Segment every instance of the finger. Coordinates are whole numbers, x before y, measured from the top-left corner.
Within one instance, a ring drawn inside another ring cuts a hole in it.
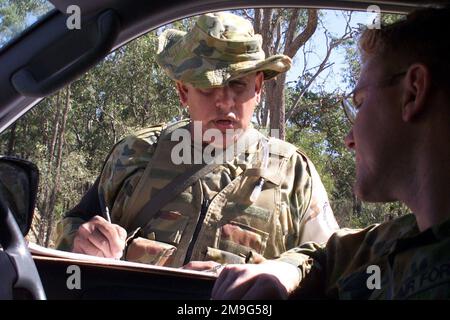
[[[237,265],[231,267],[228,271],[227,280],[223,282],[217,290],[220,297],[220,299],[232,299],[230,300],[242,299],[250,288],[254,285],[255,281],[258,281],[258,277],[255,277],[253,266],[245,265]],[[224,269],[223,273],[225,271],[228,269]]]
[[[125,247],[126,235],[126,231],[121,227],[110,223],[100,216],[94,216],[91,220],[81,225],[77,232],[74,240],[80,240],[80,245],[90,254],[114,258],[120,258],[122,255]],[[102,254],[97,254],[97,250],[95,248],[101,250]]]
[[[109,239],[99,230],[99,226],[98,225],[95,229],[87,238],[88,241],[99,250],[101,250],[103,254],[103,256],[108,257],[113,257],[113,254],[110,249],[110,239]]]
[[[245,293],[244,291],[243,294],[239,299],[246,300],[271,299],[268,297],[272,296],[265,290],[266,288],[261,287],[258,282],[254,282],[248,289]],[[272,299],[276,299],[275,297]]]
[[[98,257],[107,257],[101,249],[99,249],[95,246],[89,243],[90,244],[86,244],[83,248],[84,254],[85,254]]]
[[[279,287],[282,284],[277,283],[270,279],[264,276],[260,276],[257,280],[252,282],[252,283],[248,288],[238,299],[247,300],[272,299],[286,299],[287,295],[283,295]]]
[[[89,221],[81,225],[78,229],[76,234],[74,238],[74,244],[72,252],[81,253],[97,256],[105,256],[105,254],[101,247],[100,241],[102,240],[95,241],[95,238],[90,240],[91,237],[95,237],[95,233],[98,233],[97,228],[97,224],[101,221],[100,217],[94,217]]]
[[[103,251],[107,257],[115,258],[119,258],[122,256],[126,243],[127,233],[125,229],[118,225],[112,224],[99,215],[92,218],[89,222],[91,223],[90,226],[95,226],[95,229],[102,233],[105,238],[107,239],[109,248],[105,251],[106,248],[102,246],[100,247]],[[91,233],[95,233],[94,229]]]
[[[93,226],[91,222],[87,222],[87,223],[82,224],[78,229],[75,235],[73,242],[72,252],[79,253],[88,254],[88,253],[84,251],[87,246],[92,246],[92,244],[86,239],[90,236],[92,227]]]
[[[185,269],[201,271],[206,271],[211,270],[221,265],[221,264],[218,263],[214,261],[192,261],[188,263],[181,268]]]
[[[222,269],[222,271],[218,276],[214,284],[211,294],[211,298],[214,299],[220,299],[220,297],[219,293],[221,292],[220,289],[223,283],[227,281],[228,275],[228,269]]]
[[[114,224],[113,225],[116,229],[116,231],[120,239],[124,241],[126,240],[127,236],[128,235],[126,230],[122,227],[120,225]]]
[[[181,269],[187,269],[192,270],[193,268],[193,262],[190,262],[186,264],[181,267]]]
[[[99,223],[110,223],[107,220],[100,215],[96,215],[92,218],[91,218],[90,222]]]
[[[74,237],[72,249],[71,251],[75,253],[80,253],[85,254],[84,249],[83,251],[81,244],[80,246],[80,242],[83,240],[80,240],[80,237],[76,237],[78,236]]]
[[[125,239],[122,239],[116,226],[107,222],[101,223],[96,226],[98,230],[103,236],[107,240],[109,252],[112,258],[113,257],[121,256],[125,245]]]
[[[213,300],[214,299],[227,299],[227,298],[230,294],[231,288],[232,286],[235,282],[238,277],[238,273],[235,269],[231,269],[231,268],[226,267],[224,268],[223,268],[219,275],[218,279],[216,281],[211,295]]]
[[[73,252],[95,256],[104,257],[103,251],[98,248],[94,245],[87,239],[83,238],[79,238],[74,240]]]
[[[86,254],[85,252],[82,248],[82,247],[78,245],[74,242],[72,250],[72,252],[82,254]]]

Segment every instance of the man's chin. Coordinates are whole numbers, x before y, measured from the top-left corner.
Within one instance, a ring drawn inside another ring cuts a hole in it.
[[[363,184],[363,183],[357,181],[355,184],[354,188],[354,192],[358,199],[359,199],[366,202],[391,202],[396,200],[391,197],[387,196],[385,192],[378,187],[377,187],[375,183],[367,183]]]

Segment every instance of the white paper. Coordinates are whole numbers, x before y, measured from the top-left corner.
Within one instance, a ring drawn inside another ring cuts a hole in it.
[[[191,276],[200,276],[203,278],[207,277],[213,279],[217,278],[217,275],[213,272],[189,270],[185,269],[157,266],[108,258],[99,257],[88,255],[46,248],[31,242],[29,242],[28,247],[32,255],[36,257],[56,258],[73,261],[74,263],[78,262],[106,266],[111,266],[126,267],[127,269],[131,269],[170,273],[181,274]]]

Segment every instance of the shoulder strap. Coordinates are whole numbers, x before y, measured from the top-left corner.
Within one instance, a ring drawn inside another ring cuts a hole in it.
[[[148,217],[155,214],[163,207],[179,194],[192,185],[202,177],[217,168],[220,164],[212,163],[214,164],[202,165],[193,165],[192,169],[178,176],[162,189],[144,205],[142,209],[137,213],[132,225],[132,229],[135,229],[141,226],[145,226],[148,222]]]
[[[214,162],[210,164],[196,164],[192,165],[192,169],[185,172],[176,177],[145,204],[142,208],[136,215],[132,224],[131,225],[132,229],[147,225],[149,217],[155,214],[178,195],[196,182],[219,166],[221,164]],[[249,145],[258,140],[260,135],[256,130],[250,129],[242,136],[248,138]],[[253,135],[249,133],[253,131]],[[255,131],[258,134],[254,134]],[[232,146],[228,148],[234,147]]]

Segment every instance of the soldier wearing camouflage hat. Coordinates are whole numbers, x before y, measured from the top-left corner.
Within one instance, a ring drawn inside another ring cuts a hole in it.
[[[264,264],[249,266],[234,265],[225,267],[216,282],[212,294],[214,298],[222,299],[297,298],[359,299],[450,299],[450,90],[448,53],[450,49],[450,41],[441,37],[450,31],[450,9],[424,9],[410,14],[406,19],[378,29],[367,29],[361,36],[362,67],[359,80],[353,92],[353,100],[343,103],[353,125],[345,140],[346,145],[356,153],[356,174],[355,193],[363,200],[375,202],[403,201],[413,213],[361,230],[341,229],[332,235],[326,245],[309,243],[286,252],[284,256],[297,259],[298,270],[281,274],[276,270],[272,270]]]
[[[151,264],[205,270],[224,263],[247,263],[280,258],[285,251],[308,241],[324,242],[338,227],[328,203],[326,192],[314,166],[304,153],[289,143],[262,135],[250,125],[255,107],[260,100],[263,82],[289,69],[291,65],[290,57],[279,55],[265,58],[261,36],[254,33],[251,24],[241,17],[228,13],[203,14],[189,32],[166,30],[160,36],[157,62],[175,82],[181,104],[188,109],[190,120],[150,127],[120,141],[112,150],[97,181],[78,206],[66,214],[59,226],[59,248],[94,255],[121,258]],[[248,143],[244,149],[214,166],[202,175],[190,172],[197,167],[191,162],[174,161],[174,151],[180,144],[172,138],[178,132],[189,132],[193,137],[183,155],[190,159],[189,153],[207,149],[210,144],[228,151],[245,139]],[[96,214],[106,208],[111,210],[112,224]],[[207,135],[208,129],[220,134],[213,139]],[[295,270],[296,266],[283,262],[278,263]],[[196,132],[195,122],[200,125],[200,131]],[[182,190],[174,191],[181,184]]]

